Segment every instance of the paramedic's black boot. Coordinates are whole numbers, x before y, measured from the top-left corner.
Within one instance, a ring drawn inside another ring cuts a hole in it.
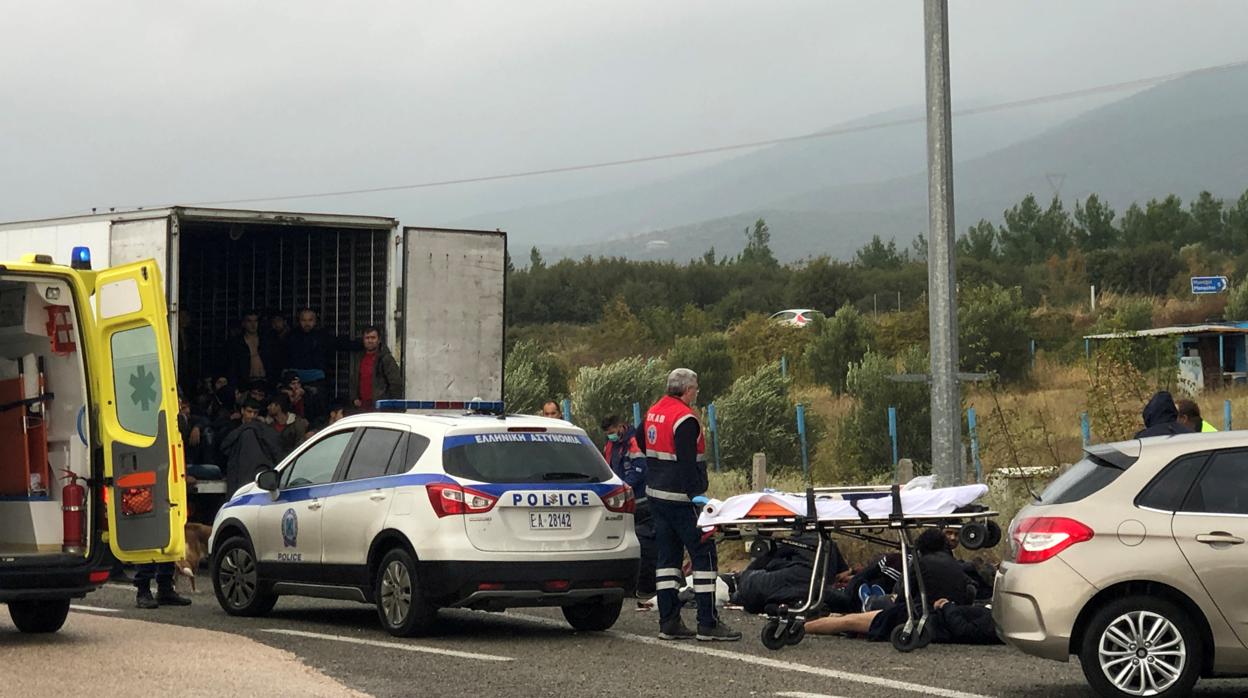
[[[684,625],[683,621],[679,615],[660,624],[659,638],[665,640],[685,640],[694,638],[696,633]]]
[[[136,598],[136,607],[140,609],[154,609],[159,607],[159,603],[151,594],[150,589],[145,588],[141,588],[137,591]]]
[[[742,633],[731,628],[719,620],[714,627],[699,626],[696,635],[696,639],[700,641],[725,641],[729,642],[738,641],[742,638]]]
[[[160,589],[155,599],[161,606],[188,606],[192,604],[192,600],[188,598],[180,596],[174,588]]]

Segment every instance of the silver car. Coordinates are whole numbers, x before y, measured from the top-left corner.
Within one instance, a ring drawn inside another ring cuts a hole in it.
[[[1248,674],[1248,487],[1248,433],[1224,432],[1151,438],[1090,447],[1083,458],[1044,490],[1038,501],[1020,511],[1009,528],[1010,554],[996,577],[993,612],[998,633],[1005,642],[1029,654],[1063,662],[1077,654],[1089,684],[1104,696],[1186,696],[1198,678]]]

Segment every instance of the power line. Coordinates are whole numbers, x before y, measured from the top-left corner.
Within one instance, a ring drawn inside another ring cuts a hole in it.
[[[608,168],[693,157],[832,137],[922,123],[926,121],[926,115],[829,129],[819,132],[631,158],[480,176],[376,187],[194,202],[185,205],[206,206],[335,197],[420,189],[504,180]],[[1148,86],[1180,78],[1248,66],[1247,60],[1131,80],[953,111],[953,116],[966,117]]]

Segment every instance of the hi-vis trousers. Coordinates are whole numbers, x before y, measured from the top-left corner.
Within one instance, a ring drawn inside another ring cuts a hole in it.
[[[649,503],[654,523],[657,554],[656,584],[661,624],[677,616],[680,610],[678,591],[682,584],[681,569],[684,551],[688,551],[692,561],[693,575],[693,587],[697,604],[697,624],[702,627],[713,627],[717,624],[714,599],[717,577],[715,543],[709,537],[704,541],[702,531],[696,526],[697,510],[693,504],[667,501],[650,497]]]

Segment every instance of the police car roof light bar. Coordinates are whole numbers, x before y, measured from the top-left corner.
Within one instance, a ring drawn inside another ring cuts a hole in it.
[[[376,407],[382,410],[422,411],[441,410],[459,410],[476,413],[500,415],[505,414],[504,401],[483,401],[479,400],[459,401],[438,401],[395,399],[377,400]]]

